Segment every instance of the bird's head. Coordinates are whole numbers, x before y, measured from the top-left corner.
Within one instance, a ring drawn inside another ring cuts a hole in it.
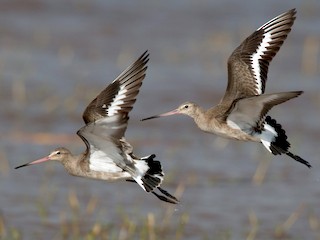
[[[162,114],[156,115],[146,118],[142,119],[141,121],[149,120],[151,119],[168,116],[172,115],[181,114],[187,115],[191,117],[194,117],[196,113],[197,106],[195,103],[191,102],[186,102],[182,104],[177,108],[168,112]]]
[[[57,148],[53,151],[47,156],[37,160],[24,164],[15,168],[16,169],[23,167],[40,163],[45,162],[50,160],[54,161],[58,161],[62,162],[67,160],[71,154],[69,150],[65,148],[61,147]]]

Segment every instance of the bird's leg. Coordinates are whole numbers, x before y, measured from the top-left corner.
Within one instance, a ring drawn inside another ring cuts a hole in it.
[[[152,191],[151,193],[155,195],[156,197],[162,201],[167,202],[172,204],[176,204],[180,201],[175,200],[172,200],[167,197],[163,195],[157,194],[156,192]],[[174,199],[176,199],[175,196]]]
[[[179,201],[176,197],[172,195],[167,191],[159,187],[157,187],[161,193],[165,194],[163,195],[159,194],[153,191],[150,192],[156,196],[156,197],[162,201],[167,202],[172,204],[176,204],[180,202]],[[126,179],[127,183],[128,182],[136,183],[136,181],[132,179]]]
[[[310,168],[312,167],[310,163],[309,162],[294,154],[288,151],[287,153],[286,151],[286,155],[290,156],[290,157],[299,162],[305,165],[309,168]]]
[[[173,199],[178,202],[180,201],[176,198],[176,197],[172,195],[167,191],[159,187],[158,186],[159,191],[165,195]]]

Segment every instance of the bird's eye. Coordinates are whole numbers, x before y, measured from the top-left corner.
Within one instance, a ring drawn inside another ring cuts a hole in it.
[[[62,153],[59,151],[57,151],[56,154],[59,155]]]
[[[184,108],[186,109],[190,106],[187,105],[185,105]]]

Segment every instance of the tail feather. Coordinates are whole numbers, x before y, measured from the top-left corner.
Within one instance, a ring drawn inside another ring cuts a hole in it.
[[[273,154],[276,155],[286,153],[290,147],[290,143],[287,141],[287,137],[285,131],[286,130],[283,130],[281,125],[276,122],[277,121],[273,119],[269,116],[267,116],[265,120],[265,123],[269,125],[272,129],[273,128],[276,133],[276,134],[273,139],[273,140],[270,145],[270,149]]]
[[[282,129],[282,126],[269,116],[268,115],[265,119],[264,130],[260,133],[261,141],[263,144],[272,154],[277,155],[285,154],[289,156],[293,159],[305,165],[310,168],[311,167],[310,163],[298,156],[293,154],[289,151],[290,145],[291,144],[287,141],[287,137],[284,129]]]
[[[154,158],[156,157],[153,153],[152,155],[145,157],[135,161],[135,166],[136,170],[134,175],[132,176],[137,183],[147,192],[151,192],[156,188],[160,186],[163,180],[164,174],[162,170],[161,164],[159,161],[155,161]]]
[[[131,181],[138,183],[146,192],[150,192],[156,196],[159,200],[174,204],[179,203],[179,200],[168,192],[160,187],[161,184],[164,178],[164,174],[162,170],[161,163],[153,159],[156,157],[153,153],[152,155],[135,160],[134,161],[134,169],[129,169],[129,171],[132,175],[133,180],[126,180]],[[156,193],[155,190],[158,190],[162,193]]]

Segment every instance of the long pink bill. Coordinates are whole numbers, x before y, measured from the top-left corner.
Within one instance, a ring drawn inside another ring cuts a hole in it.
[[[45,157],[40,159],[27,163],[20,166],[14,168],[16,169],[27,166],[40,163],[45,162],[51,159],[47,156]]]
[[[161,114],[152,116],[147,118],[141,119],[141,121],[149,120],[152,119],[162,117],[173,115],[181,113],[177,110],[179,109],[174,109],[174,110]]]

